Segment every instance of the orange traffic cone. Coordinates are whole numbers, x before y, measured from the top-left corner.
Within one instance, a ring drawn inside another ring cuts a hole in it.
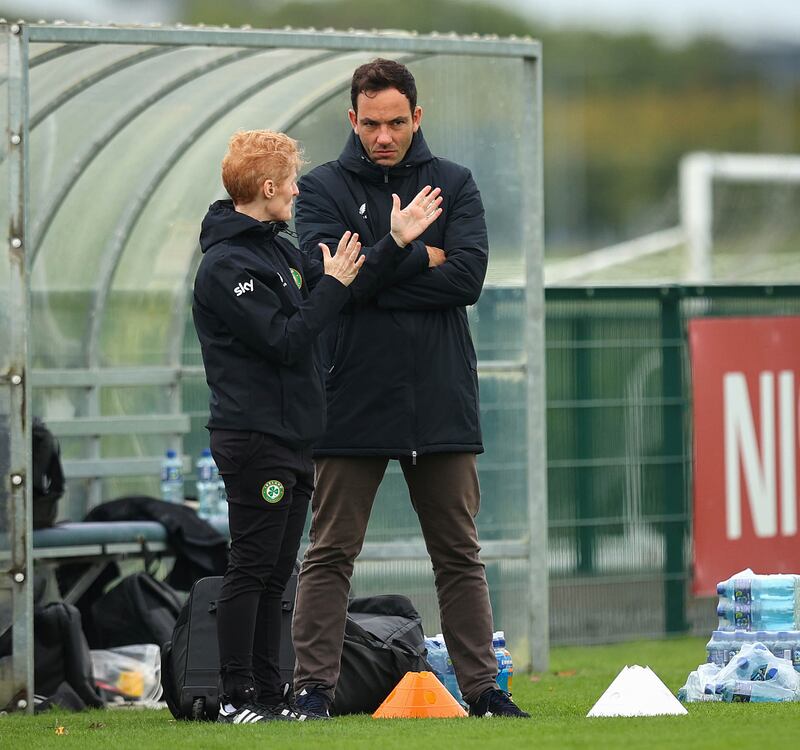
[[[375,718],[462,718],[468,715],[432,672],[422,672],[409,672],[405,675],[371,717]]]

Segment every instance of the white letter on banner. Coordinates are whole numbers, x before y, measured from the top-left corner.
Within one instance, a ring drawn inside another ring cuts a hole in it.
[[[726,526],[728,539],[737,539],[741,537],[741,496],[739,459],[741,455],[754,530],[757,537],[774,537],[777,533],[777,517],[774,394],[774,375],[763,371],[760,376],[761,450],[759,454],[745,376],[741,373],[726,373],[723,377],[723,392],[726,492]]]
[[[780,371],[779,376],[780,445],[781,471],[781,533],[785,536],[794,536],[797,532],[796,461],[795,420],[795,400],[794,373],[790,371]]]

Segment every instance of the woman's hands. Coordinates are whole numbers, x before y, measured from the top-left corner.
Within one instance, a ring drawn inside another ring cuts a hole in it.
[[[341,238],[338,244],[336,254],[332,257],[329,247],[323,243],[319,243],[323,255],[324,273],[332,276],[345,286],[349,286],[355,278],[366,259],[364,255],[359,255],[361,244],[358,240],[359,234],[346,231]]]
[[[392,194],[393,205],[391,215],[391,235],[398,246],[404,247],[415,239],[442,214],[441,206],[442,198],[440,188],[425,186],[405,208],[401,208],[399,196]],[[332,256],[329,247],[323,243],[319,243],[323,256],[325,274],[332,276],[347,287],[353,282],[365,260],[365,255],[359,255],[361,248],[358,234],[347,231],[342,236],[337,247],[336,254]],[[429,265],[439,265],[443,259]]]
[[[442,211],[440,205],[442,201],[441,191],[438,187],[433,189],[429,186],[425,186],[405,208],[401,209],[399,196],[392,194],[393,205],[391,215],[391,235],[398,246],[403,247],[421,235],[423,231],[441,215]]]

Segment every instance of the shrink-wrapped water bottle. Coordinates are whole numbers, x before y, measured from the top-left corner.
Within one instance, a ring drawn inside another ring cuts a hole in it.
[[[730,702],[779,702],[796,700],[797,696],[795,691],[780,686],[772,682],[737,681],[725,683],[722,687],[723,700]]]
[[[772,646],[771,650],[776,656],[790,661],[795,670],[800,671],[800,631],[781,631],[773,634]]]
[[[710,639],[706,646],[707,656],[707,662],[715,664],[721,667],[730,662],[730,653],[733,647],[733,633],[726,631],[714,630]]]
[[[776,657],[787,659],[789,661],[793,661],[793,634],[789,631],[779,631],[779,632],[771,634],[769,640],[764,642]]]
[[[744,654],[740,654],[732,661],[737,679],[749,681],[758,681],[762,682],[774,679],[777,674],[777,670],[774,665],[772,653],[762,643],[756,643]]]
[[[432,638],[425,638],[425,643],[427,651],[427,661],[433,669],[437,677],[452,696],[460,703],[464,703],[451,660],[442,634],[438,634]]]
[[[717,584],[717,594],[732,601],[747,604],[757,601],[772,600],[794,602],[797,577],[793,575],[783,574],[773,575],[753,575],[749,577],[733,577]]]
[[[182,461],[174,449],[167,450],[161,466],[161,499],[168,502],[177,503],[184,503],[184,492],[182,470]]]
[[[778,600],[771,600],[755,601],[749,604],[726,601],[718,604],[717,613],[719,620],[718,630],[744,630],[748,631],[761,630],[775,631],[782,630],[790,630],[794,628],[794,603]]]

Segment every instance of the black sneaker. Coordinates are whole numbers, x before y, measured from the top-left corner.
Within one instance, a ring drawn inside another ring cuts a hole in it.
[[[530,718],[530,714],[523,711],[512,701],[510,694],[497,688],[491,688],[483,692],[478,700],[469,705],[469,715],[482,718],[495,717],[526,718]]]
[[[331,702],[326,693],[314,688],[309,689],[303,688],[300,693],[296,694],[293,704],[294,708],[309,719],[331,719],[330,710]]]
[[[273,720],[290,721],[304,721],[311,717],[306,715],[290,702],[287,701],[276,705],[261,705],[261,707],[272,715]]]
[[[248,724],[274,720],[277,718],[269,708],[250,702],[245,703],[238,707],[235,707],[230,704],[222,704],[217,718],[217,723],[242,724]]]

